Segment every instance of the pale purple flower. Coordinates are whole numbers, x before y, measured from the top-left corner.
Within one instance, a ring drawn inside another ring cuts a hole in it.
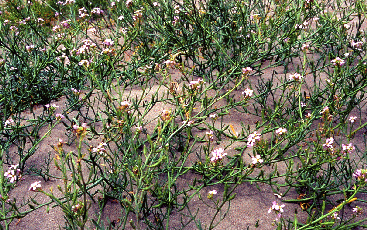
[[[217,191],[216,190],[212,190],[212,191],[207,192],[212,195],[216,195],[217,193]]]
[[[40,190],[42,186],[41,185],[41,181],[37,181],[37,182],[32,183],[29,189],[29,191],[36,191]]]
[[[329,107],[327,106],[326,105],[320,113],[320,114],[324,114],[323,115],[329,112]]]
[[[256,142],[260,141],[261,136],[262,135],[256,132],[258,131],[254,131],[254,133],[250,134],[248,137],[247,147],[253,147],[256,143]]]
[[[132,6],[133,2],[132,0],[127,0],[126,3],[126,7],[128,8]]]
[[[33,50],[34,50],[35,46],[34,48],[34,45],[27,45],[26,48],[27,51],[30,52]]]
[[[209,117],[209,118],[214,119],[215,119],[219,116],[215,113],[214,114],[210,114]]]
[[[56,113],[55,116],[57,120],[61,120],[65,118],[65,116],[59,113]]]
[[[189,86],[192,90],[200,89],[202,83],[203,85],[204,81],[200,78],[197,79],[199,80],[194,81],[190,81]]]
[[[339,66],[340,67],[344,65],[345,63],[346,62],[342,59],[338,57],[337,57],[330,62],[335,66]]]
[[[90,66],[90,62],[87,60],[82,60],[79,62],[79,66],[89,67]]]
[[[277,135],[282,135],[286,133],[287,133],[287,129],[285,128],[280,127],[280,128],[277,129],[276,132]]]
[[[70,28],[70,24],[68,23],[72,20],[67,19],[69,20],[62,21],[61,24],[64,28]]]
[[[46,104],[45,106],[47,109],[54,110],[60,107],[58,106],[57,105],[53,103],[54,104]]]
[[[104,45],[109,46],[113,46],[114,45],[114,41],[110,39],[106,39],[103,43]]]
[[[214,133],[211,129],[209,132],[206,132],[206,136],[208,136],[208,139],[211,141],[215,140],[214,139]]]
[[[100,15],[104,13],[104,11],[99,8],[96,8],[92,9],[91,13],[93,14]]]
[[[284,209],[285,205],[280,205],[275,201],[273,201],[272,206],[273,207],[269,208],[268,213],[269,213],[273,210],[278,213],[278,212],[280,213],[284,212],[283,207]]]
[[[344,154],[349,153],[349,154],[353,152],[355,149],[355,148],[352,143],[350,143],[346,145],[344,144],[342,144],[342,149]]]
[[[224,149],[222,148],[217,149],[213,150],[211,154],[213,155],[211,159],[211,162],[216,163],[222,159],[223,157],[227,155],[227,153],[224,153]]]
[[[324,145],[323,143],[323,148],[326,149],[328,149],[333,150],[333,146],[332,145],[334,141],[333,137],[329,137],[331,138],[326,139],[326,143]]]
[[[289,80],[294,81],[301,81],[303,77],[303,76],[298,73],[295,73],[289,76]]]
[[[310,46],[307,44],[302,44],[301,50],[303,51],[308,50]]]
[[[247,68],[242,68],[242,74],[247,75],[253,71],[254,70],[250,67],[245,67]]]

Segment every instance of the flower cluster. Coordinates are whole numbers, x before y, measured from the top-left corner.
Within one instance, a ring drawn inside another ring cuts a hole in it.
[[[212,163],[216,163],[222,159],[223,157],[227,155],[227,153],[224,153],[224,149],[222,148],[217,149],[213,150],[211,154],[213,155],[211,159],[211,161]]]
[[[254,133],[250,134],[248,137],[247,147],[253,147],[256,143],[256,142],[260,141],[261,136],[262,135],[256,132],[258,131],[254,131]]]
[[[18,166],[20,165],[16,164],[18,165],[11,165],[9,169],[4,173],[4,177],[5,177],[10,180],[9,181],[10,183],[14,183],[17,179],[21,177],[21,173],[19,168],[18,170]]]

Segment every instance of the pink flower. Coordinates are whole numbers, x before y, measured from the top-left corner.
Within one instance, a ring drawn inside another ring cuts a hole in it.
[[[250,67],[245,67],[247,68],[242,68],[242,74],[247,75],[253,71],[254,70]]]
[[[250,134],[248,137],[247,147],[252,147],[256,144],[255,143],[259,141],[261,137],[261,134],[258,134],[255,130],[254,133]]]
[[[333,137],[329,137],[331,138],[326,139],[326,143],[324,145],[323,143],[323,148],[326,149],[328,149],[333,150],[333,146],[332,145],[334,141]]]
[[[114,45],[114,41],[110,39],[106,39],[103,43],[104,45],[109,46],[113,46]]]
[[[349,154],[352,153],[353,150],[354,152],[355,148],[352,143],[350,143],[346,145],[344,144],[342,144],[342,149],[344,153],[344,154],[349,153]]]
[[[340,67],[344,65],[345,63],[346,62],[342,59],[338,57],[337,57],[330,62],[335,66],[339,66]]]
[[[63,114],[58,113],[56,114],[55,115],[55,116],[57,120],[61,120],[65,118],[65,116],[61,115]]]
[[[212,155],[213,155],[211,159],[211,162],[216,163],[222,159],[223,157],[227,155],[227,153],[224,153],[224,149],[222,148],[218,148],[220,149],[216,149],[212,151]]]
[[[323,115],[329,112],[329,107],[327,106],[325,106],[321,112],[319,113]]]
[[[41,183],[40,185],[41,181],[37,181],[37,182],[32,183],[29,189],[29,191],[36,191],[40,190],[42,186],[41,187]]]
[[[287,129],[283,128],[279,128],[276,130],[276,134],[281,135],[285,134],[286,132],[287,134]]]
[[[303,76],[297,73],[295,73],[289,76],[289,80],[294,81],[298,81],[302,80]]]
[[[268,213],[269,213],[273,210],[278,213],[279,211],[280,213],[284,212],[283,207],[284,209],[285,205],[280,205],[275,201],[273,201],[272,206],[273,207],[269,208]]]

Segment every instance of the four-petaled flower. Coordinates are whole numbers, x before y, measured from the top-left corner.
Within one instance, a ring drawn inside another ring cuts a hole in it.
[[[350,122],[353,123],[354,123],[357,118],[356,116],[351,116],[349,119]]]
[[[261,163],[259,164],[263,163],[263,158],[262,160],[260,155],[256,155],[255,157],[252,157],[252,164],[254,164],[254,165],[258,163]]]
[[[298,73],[295,73],[289,76],[289,80],[294,81],[301,81],[303,77],[302,75]]]
[[[223,157],[227,155],[227,153],[224,153],[224,149],[223,148],[219,148],[217,149],[216,149],[212,151],[212,155],[213,155],[211,159],[211,162],[216,163],[222,159]]]
[[[275,201],[273,201],[272,206],[273,207],[269,208],[268,213],[269,213],[273,210],[278,213],[280,213],[284,212],[283,207],[284,209],[285,205],[280,205]]]
[[[332,145],[334,141],[333,137],[329,137],[331,138],[326,139],[326,143],[324,145],[323,143],[323,148],[327,150],[328,149],[333,150],[333,146]]]
[[[243,94],[245,98],[250,98],[253,94],[253,90],[252,90],[248,88],[246,90],[241,93]]]
[[[280,128],[277,129],[276,132],[277,135],[282,135],[286,133],[287,133],[287,129],[285,128],[280,127]]]
[[[344,144],[342,144],[342,149],[344,154],[349,153],[349,154],[352,153],[353,150],[355,150],[355,148],[352,143],[350,143],[346,145]]]
[[[335,66],[339,66],[340,67],[344,65],[345,63],[346,62],[342,59],[338,57],[337,57],[330,62]]]
[[[40,190],[42,186],[41,185],[41,181],[37,181],[37,182],[32,183],[29,189],[29,191],[39,191]]]
[[[254,131],[254,133],[250,134],[248,137],[247,147],[253,147],[257,141],[259,141],[261,137],[261,134],[257,133],[257,131]]]

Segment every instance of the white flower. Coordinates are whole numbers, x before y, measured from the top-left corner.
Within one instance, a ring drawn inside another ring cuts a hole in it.
[[[243,94],[245,98],[248,98],[252,96],[253,94],[253,90],[252,90],[248,88],[246,90],[241,93]]]
[[[261,163],[259,164],[263,163],[263,160],[262,160],[260,155],[256,155],[255,157],[252,157],[252,164],[254,164],[254,165],[258,163]]]
[[[281,128],[283,127],[279,128],[276,130],[276,134],[281,135],[285,134],[287,131],[287,129],[285,128]]]
[[[349,119],[350,122],[353,123],[354,123],[357,118],[356,116],[351,116]]]

